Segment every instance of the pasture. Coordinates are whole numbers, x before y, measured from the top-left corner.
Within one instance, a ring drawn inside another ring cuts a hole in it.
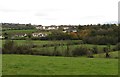
[[[3,75],[117,75],[118,73],[118,59],[114,59],[98,58],[93,58],[77,57],[57,57],[41,56],[25,55],[4,55],[2,56],[3,60],[3,67],[2,71]]]
[[[87,44],[79,44],[80,43],[82,43],[82,40],[54,40],[52,41],[48,40],[50,41],[46,40],[47,41],[41,40],[14,40],[15,43],[19,45],[30,44],[39,45],[52,44],[64,44],[73,43],[72,45],[73,46],[77,46],[82,45],[90,48],[93,47],[97,46],[98,48],[102,48],[108,46],[106,45],[101,45]],[[115,47],[115,45],[111,45],[110,44],[111,48]],[[5,40],[2,40],[3,45],[5,42]],[[78,44],[80,45],[75,45],[74,43],[76,43]]]
[[[2,47],[2,42],[4,41],[0,40],[0,47]]]
[[[115,51],[113,52],[109,52],[110,56],[110,58],[114,58],[118,59],[119,57],[119,51]],[[95,54],[94,57],[97,58],[105,58],[105,53],[101,53],[99,54]]]
[[[22,34],[20,33],[24,34],[27,33],[25,34],[30,34],[36,32],[40,32],[48,34],[52,33],[50,32],[45,31],[41,31],[34,29],[30,29],[32,30],[10,30],[2,31],[3,35],[5,33],[7,33],[11,35],[18,34]]]

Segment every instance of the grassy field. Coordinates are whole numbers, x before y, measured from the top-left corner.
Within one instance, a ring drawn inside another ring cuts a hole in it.
[[[2,40],[0,40],[0,47],[2,47]]]
[[[119,57],[118,54],[119,56],[118,52],[120,51],[115,51],[113,52],[109,52],[111,58],[118,58]],[[105,58],[105,53],[100,53],[102,54],[95,54],[94,57],[97,58]]]
[[[72,42],[81,42],[83,40],[64,40],[60,41],[62,40],[57,41],[59,40],[55,41],[51,41],[37,40],[14,40],[16,43],[20,45],[28,43],[39,45],[48,44],[63,44],[61,43],[66,44],[69,42],[71,43]],[[100,45],[86,44],[80,44],[86,46],[90,48],[96,46],[97,46],[102,48],[108,46],[106,45]],[[5,40],[2,40],[3,45],[5,42]],[[112,48],[116,45],[111,45],[111,49]]]
[[[98,48],[98,52],[102,53],[101,52],[103,53],[103,48],[108,46],[106,45],[100,45],[86,44],[80,44],[78,45],[70,45],[69,48],[70,52],[71,51],[78,47],[82,46],[83,47],[90,48],[97,47]],[[32,48],[39,51],[40,50],[45,50],[54,51],[54,46],[52,47],[42,47],[42,48],[40,47]],[[62,46],[58,46],[57,49],[59,51],[64,51],[62,52],[66,51],[67,47],[66,45]],[[111,45],[111,49],[115,47],[115,45]]]
[[[7,33],[11,35],[12,34],[13,34],[26,33],[26,34],[30,33],[39,32],[50,34],[52,32],[42,31],[34,29],[31,30],[10,30],[2,31],[2,33]]]
[[[11,30],[3,31],[3,33],[7,33],[11,34],[16,33],[31,33],[36,31],[38,31],[33,29],[31,30]]]
[[[0,76],[2,76],[2,55],[0,53]]]
[[[75,58],[71,57],[56,57],[40,56],[23,55],[3,55],[3,75],[117,75],[118,73],[118,59],[113,59],[97,58],[91,58],[93,59],[80,57]]]
[[[69,42],[81,42],[83,40],[58,40],[54,41],[53,39],[53,41],[47,40],[43,41],[45,40],[13,40],[18,44],[25,44],[26,42],[30,42],[36,44],[49,44],[53,43],[51,44],[58,43],[64,43],[65,44]],[[6,40],[2,40],[3,44],[5,41]]]

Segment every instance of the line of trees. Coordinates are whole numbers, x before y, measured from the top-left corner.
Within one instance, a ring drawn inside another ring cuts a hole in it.
[[[114,45],[118,43],[119,41],[120,43],[120,35],[119,37],[120,30],[120,26],[118,26],[115,24],[105,24],[101,25],[99,24],[97,25],[87,25],[83,26],[79,25],[78,29],[78,33],[76,34],[78,34],[80,39],[84,41],[85,43],[94,44],[98,44],[102,45],[113,44]]]
[[[24,30],[35,29],[35,26],[33,25],[30,24],[32,23],[27,24],[23,24],[15,23],[17,24],[13,23],[1,23],[2,25],[2,31],[9,30]]]

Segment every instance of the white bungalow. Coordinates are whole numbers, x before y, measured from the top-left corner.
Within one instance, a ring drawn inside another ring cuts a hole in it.
[[[41,29],[39,30],[43,29],[43,26],[42,25],[38,25],[37,27],[36,25],[36,29]]]
[[[26,34],[17,34],[14,36],[19,37],[26,37],[28,35]]]
[[[40,33],[32,33],[32,36],[35,37],[46,37],[47,35],[48,34]]]
[[[1,34],[0,36],[0,39],[4,38]]]

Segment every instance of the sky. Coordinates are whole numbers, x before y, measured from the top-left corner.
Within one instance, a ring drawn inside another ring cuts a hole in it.
[[[26,23],[36,24],[47,25],[45,26],[52,25],[75,25],[82,24],[80,25],[88,24],[109,23],[109,22],[113,23],[118,21],[118,4],[119,0],[0,0],[0,23],[21,23],[28,24]]]

